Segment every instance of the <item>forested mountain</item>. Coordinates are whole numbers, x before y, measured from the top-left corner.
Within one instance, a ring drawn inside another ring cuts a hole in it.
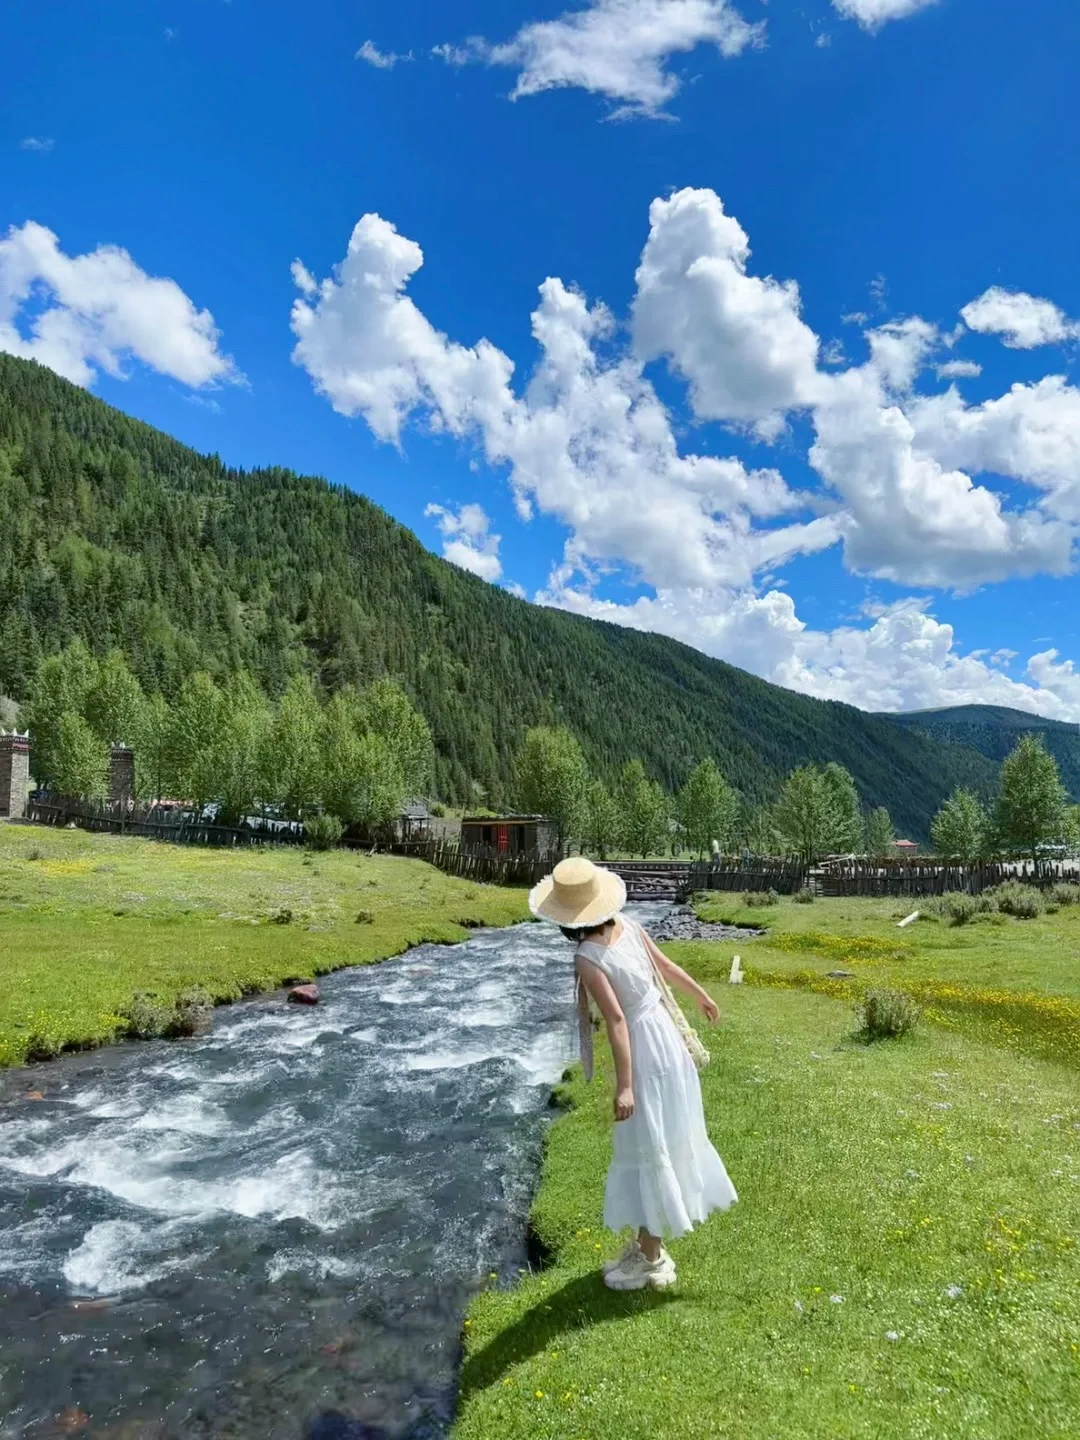
[[[668,788],[680,783],[696,760],[712,754],[732,784],[754,799],[770,798],[783,774],[805,761],[839,760],[852,771],[866,806],[888,806],[901,832],[924,836],[932,813],[956,783],[987,789],[997,767],[978,751],[846,706],[795,695],[671,640],[529,605],[435,557],[408,531],[358,493],[282,469],[234,470],[125,415],[37,364],[0,355],[0,693],[25,698],[39,659],[79,635],[99,654],[115,646],[124,650],[146,690],[172,696],[186,675],[203,667],[219,678],[244,667],[272,694],[279,694],[291,673],[308,671],[327,689],[388,675],[399,678],[429,719],[437,751],[437,785],[444,799],[511,804],[513,760],[527,726],[563,722],[577,733],[595,770],[608,775],[635,756]]]
[[[932,738],[973,748],[995,763],[999,763],[1013,748],[1021,734],[1034,731],[1042,735],[1046,749],[1057,760],[1062,780],[1074,801],[1080,802],[1080,725],[1057,721],[1005,707],[986,705],[966,705],[883,717],[910,730],[917,730]]]

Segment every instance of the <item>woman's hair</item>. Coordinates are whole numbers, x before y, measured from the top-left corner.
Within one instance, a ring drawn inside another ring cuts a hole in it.
[[[580,944],[594,934],[602,932],[611,921],[609,920],[599,924],[576,928],[560,926],[561,932],[565,937],[576,945]]]

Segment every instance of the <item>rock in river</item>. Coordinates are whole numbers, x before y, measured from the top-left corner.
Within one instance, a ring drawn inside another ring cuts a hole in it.
[[[321,997],[318,987],[314,984],[303,984],[292,987],[288,993],[288,1000],[295,1003],[309,1005],[314,1005],[319,1003]]]

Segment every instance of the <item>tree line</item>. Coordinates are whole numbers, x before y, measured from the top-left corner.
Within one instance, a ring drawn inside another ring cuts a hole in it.
[[[429,793],[434,756],[430,728],[398,684],[385,678],[366,687],[346,686],[329,696],[320,696],[308,676],[292,676],[279,699],[273,702],[244,671],[220,685],[205,671],[192,673],[170,702],[159,692],[147,694],[119,649],[99,660],[78,640],[40,663],[22,719],[31,732],[33,774],[39,785],[56,793],[94,798],[107,794],[110,746],[124,743],[136,753],[136,790],[141,799],[179,798],[200,812],[213,805],[222,823],[233,823],[262,812],[301,821],[323,813],[372,833],[394,824],[407,798]]]
[[[1080,806],[1071,804],[1055,757],[1047,751],[1040,735],[1024,733],[1001,765],[997,793],[992,803],[986,805],[974,791],[964,787],[957,788],[932,820],[931,833],[935,851],[942,856],[970,863],[1004,854],[1020,855],[1035,862],[1047,848],[1080,844]]]
[[[678,791],[668,794],[638,759],[626,763],[613,786],[591,773],[579,741],[566,727],[535,727],[528,732],[518,758],[517,772],[520,801],[527,809],[554,819],[560,846],[576,845],[601,859],[616,851],[644,857],[679,850],[703,857],[715,847],[725,855],[745,848],[755,854],[797,855],[809,862],[829,853],[864,853],[880,857],[892,853],[896,833],[887,809],[879,806],[865,812],[853,777],[839,762],[798,767],[787,776],[771,804],[746,799],[730,784],[712,757],[698,762]]]
[[[386,678],[321,694],[311,677],[295,674],[275,701],[243,670],[220,685],[208,672],[194,671],[170,701],[159,690],[148,695],[120,649],[97,658],[80,639],[40,662],[22,718],[31,731],[33,776],[47,791],[93,798],[107,794],[110,746],[121,742],[135,750],[137,794],[144,799],[176,798],[229,824],[259,813],[305,822],[321,815],[373,835],[394,826],[407,799],[430,796],[434,781],[434,743],[428,723],[399,684]],[[513,768],[517,803],[554,820],[560,847],[578,846],[602,859],[614,851],[643,856],[687,851],[795,855],[810,864],[827,854],[895,855],[895,829],[887,808],[865,806],[853,776],[840,762],[801,765],[790,772],[768,802],[738,793],[712,757],[697,762],[677,791],[667,791],[638,758],[625,763],[612,784],[591,769],[578,737],[564,725],[528,729]],[[931,828],[936,853],[968,863],[1008,852],[1036,858],[1046,847],[1080,841],[1080,807],[1071,805],[1055,761],[1036,734],[1025,733],[1001,766],[996,797],[987,805],[970,788],[958,787],[938,811]]]

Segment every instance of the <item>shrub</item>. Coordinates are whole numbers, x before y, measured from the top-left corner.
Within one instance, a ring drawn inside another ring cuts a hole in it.
[[[803,904],[810,904],[815,902],[815,895],[812,889],[808,886],[804,886],[794,893],[793,897],[794,903]]]
[[[171,1014],[162,1033],[169,1037],[190,1036],[206,1032],[210,1025],[213,1000],[210,994],[200,986],[193,986],[181,992],[175,1003]]]
[[[287,925],[291,923],[294,917],[291,908],[283,907],[270,917],[270,924]]]
[[[344,824],[335,815],[325,814],[316,815],[305,821],[304,828],[305,841],[314,850],[329,850],[338,845],[344,832]]]
[[[998,910],[1019,919],[1033,919],[1040,915],[1044,908],[1043,898],[1039,891],[1033,887],[1014,880],[1010,880],[996,887],[992,893]]]
[[[374,916],[369,910],[360,910],[355,917],[355,923],[360,924],[374,924]]]
[[[981,911],[978,902],[973,896],[962,893],[951,893],[942,897],[939,903],[939,912],[952,926],[961,926],[970,922]]]
[[[145,1039],[155,1038],[164,1034],[172,1016],[172,1008],[163,1003],[153,992],[135,992],[123,1016],[127,1023],[127,1033],[134,1038]]]
[[[37,862],[45,859],[45,852],[35,845],[27,852],[26,859],[32,862]]]
[[[1058,883],[1051,887],[1047,895],[1048,902],[1060,908],[1080,904],[1080,885],[1065,883]]]
[[[889,1038],[896,1038],[911,1033],[917,1027],[921,1014],[920,1008],[911,996],[902,991],[886,988],[876,988],[868,991],[855,1009],[856,1017],[859,1022],[858,1037],[868,1042]]]
[[[764,908],[776,905],[780,898],[776,890],[771,888],[766,891],[753,891],[745,892],[742,896],[742,904],[748,908]]]

